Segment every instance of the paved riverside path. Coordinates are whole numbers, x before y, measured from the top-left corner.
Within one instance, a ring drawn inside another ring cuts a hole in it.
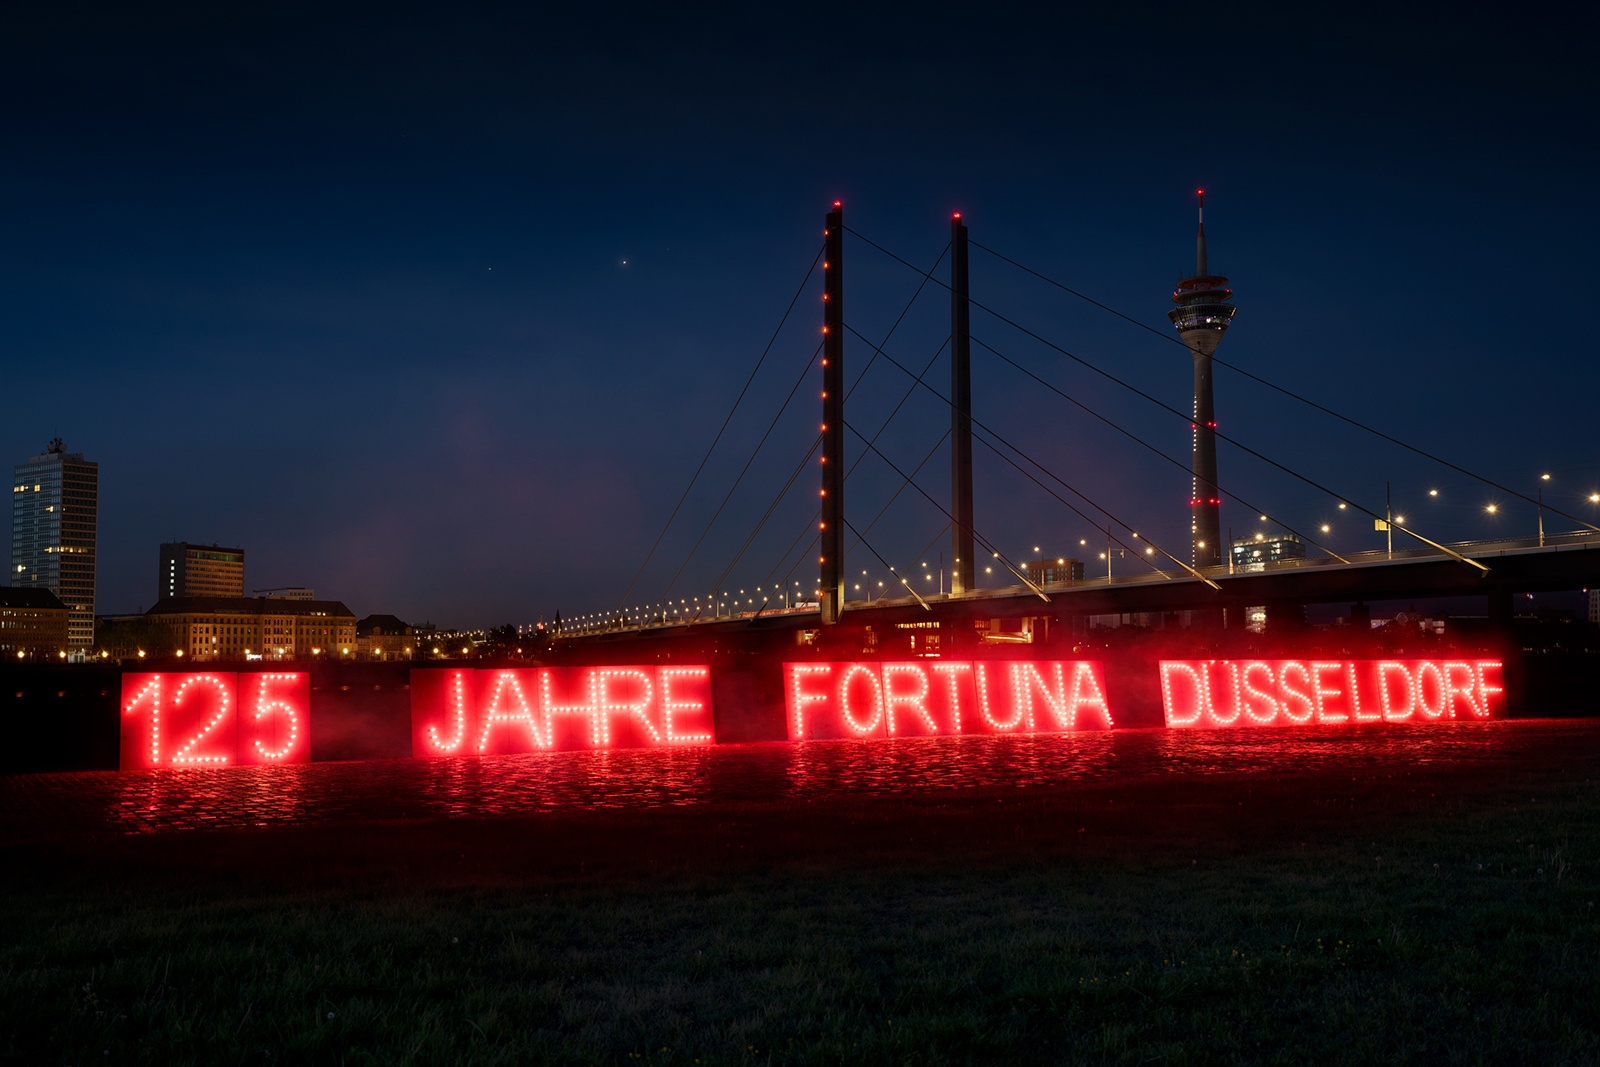
[[[1489,722],[1237,730],[1125,730],[1025,736],[984,736],[765,744],[311,764],[288,766],[21,775],[0,778],[0,845],[67,837],[463,818],[474,819],[705,805],[792,804],[890,795],[947,794],[996,789],[1059,790],[1121,782],[1216,778],[1382,778],[1435,770],[1486,778],[1517,769],[1593,764],[1600,759],[1600,720],[1510,720]]]

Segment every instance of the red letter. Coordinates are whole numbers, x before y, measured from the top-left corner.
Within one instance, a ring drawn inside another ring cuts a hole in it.
[[[1076,718],[1080,707],[1098,710],[1106,729],[1111,729],[1113,725],[1104,693],[1095,676],[1093,665],[1087,662],[1078,662],[1075,667],[1071,691],[1068,698],[1072,728],[1077,729]]]
[[[1245,696],[1244,713],[1252,722],[1264,725],[1273,723],[1277,719],[1279,711],[1278,701],[1268,692],[1254,687],[1251,682],[1251,671],[1265,671],[1267,675],[1267,686],[1276,686],[1276,680],[1272,669],[1267,663],[1254,661],[1245,665],[1242,674],[1242,682]],[[1251,701],[1264,702],[1267,709],[1263,715],[1252,708]]]
[[[928,679],[919,663],[884,663],[882,667],[885,715],[889,734],[897,733],[894,711],[896,705],[902,705],[918,715],[927,726],[929,732],[935,734],[939,732],[926,703],[930,688]],[[915,680],[913,689],[909,692],[896,692],[895,678],[908,676]]]
[[[960,697],[957,674],[972,671],[972,664],[965,662],[944,662],[933,664],[933,670],[937,673],[943,675],[947,683],[951,720],[951,733],[961,734],[961,720]]]
[[[1416,705],[1425,719],[1436,720],[1447,714],[1449,702],[1449,692],[1443,674],[1435,663],[1425,660],[1417,666],[1414,674],[1415,684],[1414,688]],[[1434,688],[1438,698],[1437,704],[1431,706],[1426,697],[1424,685],[1430,670],[1433,675]]]
[[[1002,723],[995,719],[991,711],[985,664],[977,663],[974,667],[975,686],[980,717],[995,731],[1008,731],[1016,729],[1022,722],[1022,709],[1019,702],[1016,707],[1016,714],[1010,722]]]
[[[1200,724],[1209,700],[1207,680],[1204,674],[1194,663],[1179,661],[1162,661],[1159,665],[1166,723],[1170,727],[1192,727]],[[1193,695],[1184,703],[1174,692],[1172,681],[1179,676],[1187,676],[1193,687]]]
[[[1468,712],[1473,716],[1479,718],[1487,718],[1487,706],[1480,709],[1474,697],[1474,690],[1478,685],[1472,665],[1464,662],[1451,662],[1443,665],[1447,681],[1447,710],[1450,717],[1455,718],[1455,699],[1458,695],[1466,704]]]
[[[1485,673],[1488,669],[1499,673],[1503,667],[1499,661],[1477,661],[1474,665],[1476,680],[1484,715],[1488,716],[1492,714],[1491,694],[1503,694],[1503,688],[1487,685],[1485,679]]]
[[[1211,693],[1209,717],[1216,726],[1231,726],[1238,722],[1242,712],[1243,704],[1241,670],[1234,661],[1222,661],[1229,677],[1232,701],[1230,714],[1225,719],[1217,710],[1215,696]]]
[[[1322,675],[1324,671],[1337,671],[1341,665],[1337,663],[1316,662],[1311,665],[1313,691],[1318,722],[1329,723],[1341,723],[1349,721],[1346,715],[1332,715],[1327,712],[1324,697],[1342,695],[1338,688],[1330,689],[1324,687]]]
[[[707,709],[704,701],[675,699],[673,691],[674,679],[692,680],[705,682],[709,680],[709,669],[705,666],[662,667],[658,674],[660,690],[663,727],[669,744],[708,744],[713,742],[713,732],[682,734],[676,733],[673,715],[680,713],[702,713]]]
[[[837,692],[837,705],[840,717],[847,728],[859,735],[868,735],[882,722],[884,715],[882,686],[876,674],[868,667],[859,663],[853,663],[845,670],[839,682]],[[872,716],[865,724],[855,718],[850,704],[850,691],[852,682],[858,675],[867,679],[871,689]]]
[[[653,687],[646,672],[636,667],[597,668],[591,676],[595,725],[596,747],[610,747],[610,716],[620,713],[637,719],[655,742],[660,744],[661,736],[648,717],[648,709],[653,700]],[[641,691],[635,700],[613,700],[610,684],[615,680],[625,680],[635,682]]]
[[[1316,709],[1309,693],[1296,690],[1289,685],[1289,673],[1291,669],[1298,670],[1309,690],[1311,686],[1311,676],[1303,662],[1290,660],[1281,662],[1279,670],[1279,690],[1282,697],[1281,709],[1285,718],[1296,724],[1304,724],[1310,721]],[[1296,716],[1290,709],[1290,699],[1299,701],[1305,710],[1303,716]]]
[[[829,693],[806,692],[802,685],[807,678],[830,675],[834,668],[832,664],[802,663],[785,664],[789,677],[787,690],[789,718],[789,740],[806,740],[805,716],[806,708],[813,704],[825,703],[831,698]]]
[[[1346,665],[1350,716],[1356,721],[1361,722],[1378,721],[1382,716],[1377,712],[1363,713],[1358,691],[1356,675],[1356,663],[1349,661]]]
[[[482,714],[478,750],[482,754],[490,753],[490,734],[499,723],[519,724],[526,729],[532,747],[541,749],[550,747],[550,740],[529,704],[516,673],[508,669],[496,672],[493,690]],[[503,741],[498,749],[519,752],[530,750],[526,745],[512,743],[508,746]],[[503,703],[510,703],[509,710],[502,708]]]
[[[1411,673],[1403,663],[1388,661],[1378,663],[1378,687],[1383,720],[1390,722],[1400,722],[1411,718],[1414,711],[1416,699],[1416,684]],[[1403,678],[1406,701],[1402,709],[1396,710],[1393,703],[1390,678],[1396,671]]]
[[[448,685],[450,717],[449,735],[442,737],[436,725],[429,725],[427,733],[434,754],[454,754],[461,749],[467,738],[468,700],[466,690],[466,672],[458,670],[451,673]]]
[[[582,747],[593,748],[602,747],[599,740],[601,725],[592,700],[588,702],[557,703],[554,691],[556,669],[541,669],[539,673],[539,716],[555,747],[565,749],[579,746],[580,737],[586,742]],[[590,720],[586,738],[566,724],[558,737],[556,723],[557,717],[564,718],[581,717]],[[564,695],[569,699],[579,685],[573,678],[578,669],[562,670],[563,680],[568,690]]]

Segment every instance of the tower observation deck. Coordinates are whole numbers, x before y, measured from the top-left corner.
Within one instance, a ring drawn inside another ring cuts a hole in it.
[[[1180,280],[1171,298],[1176,306],[1167,314],[1193,355],[1194,391],[1192,431],[1191,562],[1194,567],[1218,566],[1224,561],[1220,527],[1220,493],[1216,486],[1217,471],[1212,357],[1237,310],[1228,300],[1233,296],[1227,278],[1208,272],[1202,189],[1194,275]]]

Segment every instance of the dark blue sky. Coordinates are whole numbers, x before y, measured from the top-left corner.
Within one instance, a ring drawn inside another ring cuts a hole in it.
[[[248,587],[307,584],[357,610],[465,626],[600,610],[617,604],[817,252],[825,205],[842,198],[848,225],[917,263],[932,264],[959,209],[978,240],[1165,331],[1170,283],[1193,263],[1194,188],[1206,187],[1212,265],[1231,276],[1240,313],[1219,355],[1488,475],[1525,488],[1549,471],[1552,499],[1578,509],[1600,485],[1594,415],[1595,88],[1592,7],[1184,6],[951,8],[587,7],[578,15],[520,5],[348,6],[271,3],[128,8],[56,4],[8,12],[0,39],[0,270],[1,439],[14,464],[58,434],[101,464],[99,610],[130,611],[153,600],[158,543],[173,538],[245,546]],[[1365,505],[1382,507],[1385,480],[1430,537],[1458,539],[1532,530],[1533,510],[1219,371],[1220,427]],[[1188,487],[1183,473],[1097,427],[980,350],[974,354],[976,414],[1131,525],[1184,553]],[[1076,353],[1186,409],[1190,366],[1185,351],[974,252],[973,295]],[[815,277],[630,603],[660,597],[813,352],[821,320]],[[808,447],[818,417],[814,369],[671,595],[703,594],[723,571]],[[1092,532],[979,448],[977,527],[1007,551],[1068,553]],[[973,334],[1185,461],[1187,426],[978,313]],[[1240,533],[1257,525],[1235,494],[1305,527],[1332,521],[1336,548],[1380,547],[1369,521],[1340,517],[1334,501],[1223,446],[1224,523]],[[881,338],[916,288],[918,277],[856,241],[847,246],[847,321]],[[765,584],[815,505],[814,460],[724,585]],[[942,515],[908,491],[868,537],[896,564],[937,563]],[[879,443],[899,464],[915,465],[949,424],[938,400],[911,400]],[[888,350],[920,369],[948,333],[948,299],[926,289]],[[870,432],[899,400],[907,381],[880,361],[851,398],[850,422]],[[871,457],[850,481],[846,508],[859,528],[876,514],[898,480]],[[943,501],[949,477],[941,454],[918,480]],[[846,368],[852,378],[869,352],[852,338]],[[863,549],[851,566],[882,571]]]

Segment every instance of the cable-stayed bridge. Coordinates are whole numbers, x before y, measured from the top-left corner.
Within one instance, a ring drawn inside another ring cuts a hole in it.
[[[1269,628],[1302,626],[1307,603],[1350,603],[1357,622],[1367,601],[1486,596],[1491,619],[1509,624],[1514,595],[1600,586],[1600,527],[1546,500],[1541,486],[1525,494],[1215,356],[1235,314],[1228,278],[1209,272],[1202,213],[1194,272],[1177,283],[1164,340],[1186,347],[1194,366],[1194,404],[1185,412],[969,293],[969,247],[978,248],[1040,281],[1144,330],[1153,328],[971,238],[960,215],[952,217],[950,242],[927,270],[846,224],[839,202],[825,217],[824,242],[726,418],[618,605],[559,622],[560,637],[584,642],[741,631],[826,630],[840,625],[939,632],[931,647],[957,648],[993,632],[984,620],[1021,619],[1021,636],[1082,628],[1094,616],[1155,615],[1167,626],[1223,630],[1243,627],[1249,608],[1264,608]],[[1450,542],[1388,507],[1365,507],[1283,458],[1218,431],[1212,381],[1219,367],[1462,479],[1537,508],[1536,536]],[[972,346],[1022,374],[1043,395],[1168,470],[1175,465],[1190,477],[1188,545],[1160,544],[1123,502],[1074,484],[1003,428],[973,415]],[[684,559],[658,579],[667,532],[690,517],[684,509],[761,369],[818,271],[822,273],[822,333],[805,367]],[[1090,559],[1022,560],[1005,552],[973,512],[974,446],[1103,540],[1103,576]],[[820,371],[820,419],[816,433],[705,595],[684,595],[685,575],[747,476],[786,411],[806,403],[805,382]],[[973,309],[1163,414],[1186,422],[1192,448],[1186,461],[1170,454],[1143,432],[1071,394],[971,331]],[[1383,551],[1337,551],[1327,543],[1328,526],[1292,523],[1234,492],[1218,471],[1218,442],[1374,523],[1387,542]],[[916,289],[885,336],[872,339],[846,316],[845,261],[859,250],[899,265],[916,277]],[[788,499],[814,492],[819,505],[761,581],[731,597],[725,586]],[[888,347],[916,301],[931,293],[949,296],[950,331],[927,362],[907,361]],[[950,427],[920,458],[889,455],[883,432],[915,396],[943,411]],[[911,503],[940,515],[923,550],[906,557],[874,544],[874,528],[891,508]],[[875,431],[856,425],[848,403],[869,369],[880,362],[901,377],[905,392]],[[868,458],[899,480],[894,494],[873,516],[857,515],[848,506],[847,479]],[[1265,558],[1246,541],[1223,540],[1220,510],[1224,500],[1270,525],[1275,550]],[[846,558],[855,552],[873,561],[885,580],[864,590],[846,578]],[[950,567],[934,587],[923,558],[948,540]],[[1144,565],[1140,573],[1111,573],[1112,556]],[[951,366],[948,384],[929,375],[943,356]],[[867,359],[851,379],[845,371],[862,353]]]

